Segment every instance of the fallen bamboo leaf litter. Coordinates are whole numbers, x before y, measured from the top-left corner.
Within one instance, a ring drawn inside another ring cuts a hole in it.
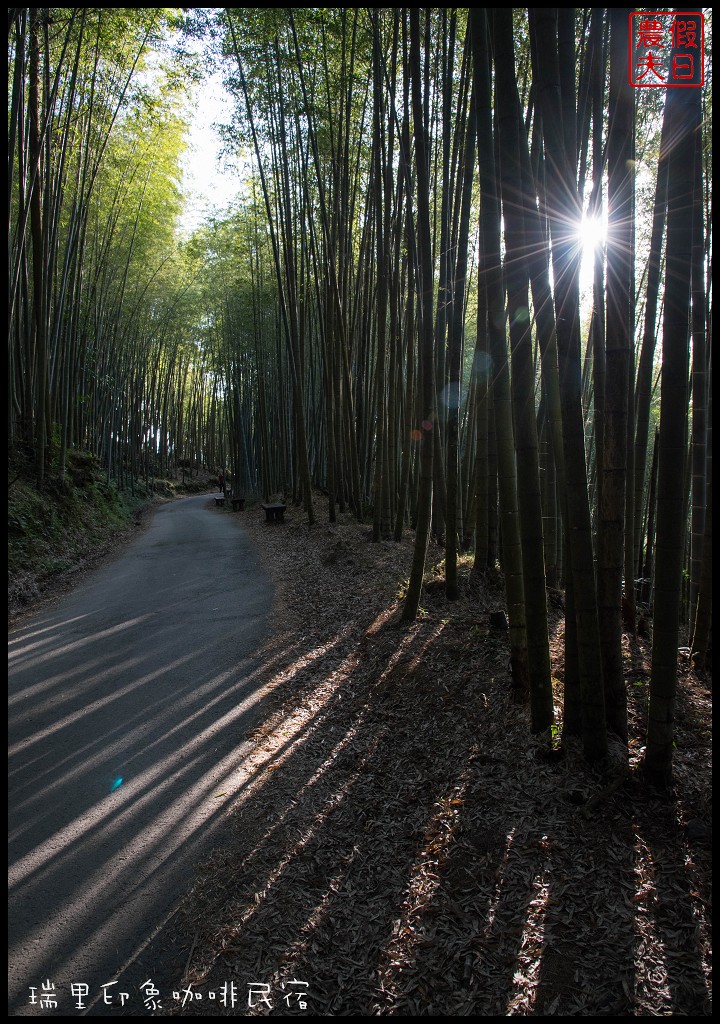
[[[439,585],[426,588],[423,619],[407,627],[398,626],[399,594],[410,570],[411,534],[402,544],[369,542],[369,530],[340,515],[338,525],[307,528],[300,510],[288,506],[284,530],[268,531],[248,517],[247,524],[277,588],[276,617],[283,648],[268,649],[272,683],[266,720],[254,733],[255,745],[240,769],[253,781],[233,808],[235,839],[229,848],[212,856],[176,916],[176,941],[192,951],[183,983],[195,987],[262,980],[277,992],[288,977],[308,981],[308,1011],[321,1015],[665,1015],[710,1013],[710,845],[687,822],[709,820],[709,694],[689,670],[680,681],[675,800],[647,791],[634,774],[588,813],[560,797],[567,790],[595,797],[605,785],[577,756],[541,761],[524,709],[511,698],[505,643],[486,631],[487,610],[503,600],[497,580],[485,589],[469,579],[459,602],[447,603]],[[629,679],[631,758],[640,759],[645,693]],[[227,1009],[206,1005],[203,1014],[287,1015],[285,1004]],[[562,635],[559,621],[551,640],[557,705],[562,708]],[[625,642],[628,664],[647,664],[648,650]],[[334,552],[352,552],[352,571]]]

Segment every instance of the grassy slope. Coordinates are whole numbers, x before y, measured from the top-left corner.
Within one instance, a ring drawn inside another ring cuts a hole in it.
[[[168,481],[157,481],[149,488],[142,484],[135,486],[134,494],[107,483],[91,456],[80,452],[71,452],[65,481],[50,476],[41,492],[18,464],[10,461],[8,501],[8,607],[11,620],[41,599],[76,583],[80,574],[108,554],[109,550],[135,533],[145,515],[158,500],[168,500],[177,494],[209,489],[208,479],[205,475],[184,485]]]

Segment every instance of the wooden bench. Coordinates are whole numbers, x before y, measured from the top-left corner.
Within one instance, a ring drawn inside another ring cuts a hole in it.
[[[233,507],[233,511],[237,512],[244,510],[245,502],[245,497],[232,497],[231,499]]]
[[[220,507],[224,506],[225,501],[225,497],[223,496],[217,496],[214,498],[216,507]]]
[[[268,523],[275,522],[284,522],[284,513],[287,505],[279,503],[271,503],[262,505],[266,515],[266,520]]]

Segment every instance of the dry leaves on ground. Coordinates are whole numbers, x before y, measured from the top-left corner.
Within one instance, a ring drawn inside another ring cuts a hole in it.
[[[466,583],[460,601],[446,602],[439,570],[430,571],[418,621],[401,627],[397,613],[412,554],[412,533],[401,543],[370,543],[370,530],[341,515],[337,524],[307,527],[300,509],[288,508],[286,524],[265,525],[255,508],[242,514],[277,588],[273,639],[267,650],[268,711],[264,724],[251,735],[253,747],[242,766],[247,782],[233,811],[234,841],[201,865],[196,882],[175,918],[172,940],[185,969],[181,997],[168,1012],[175,1015],[707,1015],[710,1011],[710,693],[686,666],[681,678],[674,799],[648,790],[633,770],[624,786],[602,793],[606,782],[573,753],[549,760],[529,732],[526,711],[511,700],[506,637],[488,626],[488,612],[503,606],[500,582]],[[647,653],[634,645],[628,661],[633,766],[639,759],[647,691]],[[553,635],[554,673],[562,677],[560,636]]]

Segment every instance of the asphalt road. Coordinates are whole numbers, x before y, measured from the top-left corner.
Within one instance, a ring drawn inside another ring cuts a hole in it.
[[[216,513],[207,494],[161,506],[144,534],[73,593],[9,634],[9,1015],[60,1016],[117,1014],[138,1016],[152,1014],[145,980],[159,989],[163,967],[147,961],[148,942],[167,919],[192,878],[193,864],[221,840],[230,801],[243,785],[239,766],[249,746],[244,736],[261,719],[260,649],[267,638],[267,619],[273,593],[237,517]]]

